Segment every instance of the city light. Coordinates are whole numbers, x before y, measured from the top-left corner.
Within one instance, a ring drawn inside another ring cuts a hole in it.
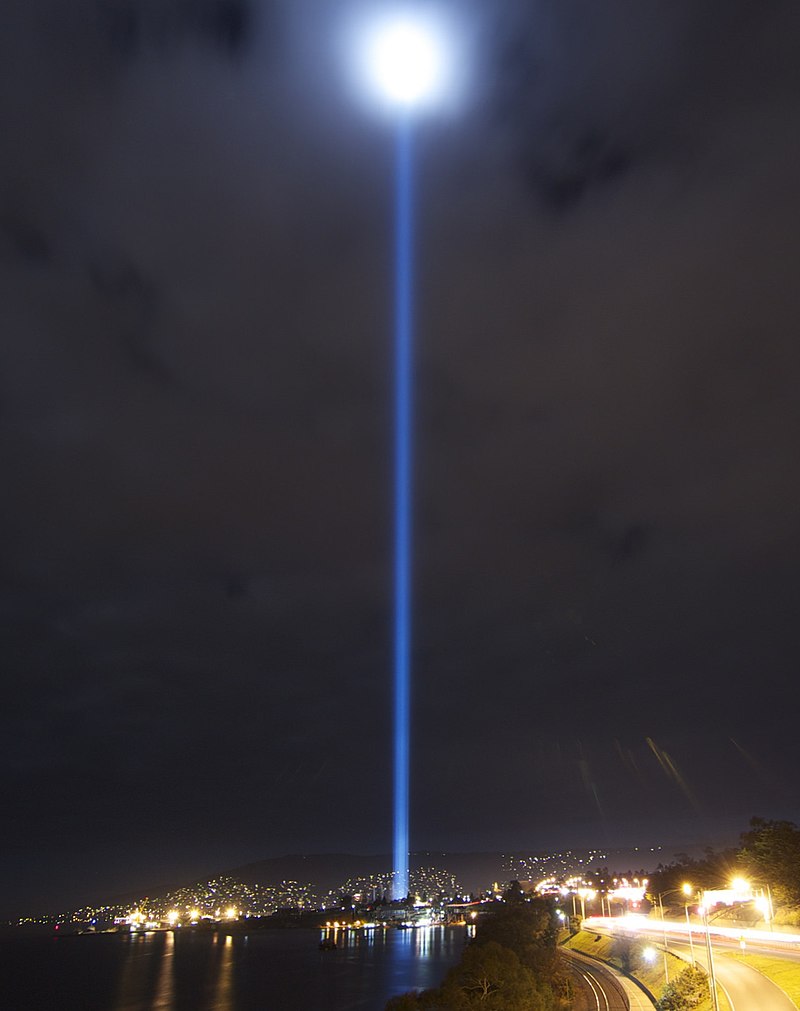
[[[704,903],[709,909],[722,904],[729,906],[752,900],[753,894],[748,883],[742,879],[736,879],[730,888],[720,889],[711,889],[704,891]]]
[[[647,883],[646,881],[638,885],[631,885],[626,882],[609,891],[609,896],[614,899],[638,903],[644,900]]]

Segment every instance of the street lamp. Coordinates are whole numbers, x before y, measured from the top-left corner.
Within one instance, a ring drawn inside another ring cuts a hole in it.
[[[692,934],[691,923],[688,909],[689,899],[694,893],[693,887],[688,883],[683,883],[681,890],[684,896],[684,902],[685,914],[689,939],[691,960],[693,965],[695,965],[695,961]]]
[[[664,976],[669,983],[668,969],[666,968],[666,925],[664,921],[663,906],[663,899],[667,896],[681,894],[684,898],[684,912],[686,916],[686,926],[689,937],[689,949],[692,959],[693,967],[695,963],[695,945],[692,936],[692,922],[689,917],[689,900],[696,892],[687,881],[680,888],[672,888],[658,894],[658,908],[661,914],[661,928],[663,932],[663,945],[664,949],[663,964]]]
[[[700,910],[704,927],[708,966],[709,981],[712,999],[712,1003],[714,1011],[720,1011],[716,985],[716,980],[708,916],[708,908],[706,903],[705,892],[701,892],[701,903]]]
[[[659,893],[658,897],[662,923],[662,927],[664,948],[664,966],[665,984],[669,984],[668,957],[668,943],[665,922],[664,910],[662,900],[662,893]]]
[[[742,878],[737,878],[732,881],[732,888],[742,895],[751,897],[756,908],[762,913],[770,931],[774,930],[773,922],[774,910],[770,885],[762,880],[755,882],[759,887],[761,894],[755,896],[752,881]]]
[[[716,987],[716,982],[708,914],[709,910],[707,892],[713,890],[704,890],[700,892],[701,904],[699,908],[702,918],[704,929],[708,962],[710,986],[714,1011],[719,1011],[719,1005]],[[741,897],[752,896],[751,884],[743,878],[737,877],[731,883],[730,891],[736,893]]]
[[[761,890],[761,894],[754,899],[754,903],[756,907],[763,915],[768,924],[769,930],[774,931],[773,921],[774,915],[770,886],[767,884],[766,889],[767,894],[765,896],[763,887]]]
[[[411,647],[411,612],[413,395],[413,213],[414,205],[412,139],[414,114],[434,100],[446,77],[446,64],[433,23],[407,13],[376,22],[363,36],[363,62],[370,84],[392,111],[395,124],[395,246],[394,345],[395,368],[394,511],[394,763],[393,898],[401,898],[408,895]]]
[[[595,890],[583,887],[578,889],[577,893],[581,902],[581,913],[582,919],[586,919],[585,906],[586,900],[593,900],[596,896]]]
[[[670,889],[658,894],[658,899],[664,937],[665,948],[667,944],[666,929],[664,924],[665,918],[663,903],[663,897],[673,894],[681,893],[684,897],[684,905],[692,964],[695,962],[691,924],[688,909],[689,898],[694,894],[694,890],[691,884],[685,882],[680,888]]]

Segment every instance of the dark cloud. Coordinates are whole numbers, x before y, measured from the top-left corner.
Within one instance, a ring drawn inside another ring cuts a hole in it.
[[[35,263],[44,263],[50,258],[50,249],[46,235],[30,221],[16,218],[10,214],[2,220],[2,228],[13,253],[26,260]]]
[[[106,857],[125,832],[125,864],[144,880],[166,874],[168,861],[145,844],[154,824],[184,853],[186,866],[234,864],[291,849],[386,849],[389,825],[391,140],[384,122],[352,102],[333,41],[344,7],[341,3],[6,4],[0,116],[7,149],[0,181],[0,242],[4,311],[0,395],[0,453],[5,474],[0,610],[3,634],[5,802],[20,894],[51,888],[57,851],[73,869],[74,889],[122,881]],[[524,847],[661,836],[681,824],[712,835],[759,812],[794,815],[798,798],[776,770],[798,768],[792,723],[798,529],[796,342],[798,24],[794,4],[541,3],[461,4],[473,74],[456,106],[418,126],[419,258],[417,397],[414,845]]]
[[[232,55],[239,55],[246,47],[252,31],[253,5],[245,0],[209,0],[187,3],[170,0],[158,3],[145,0],[115,0],[107,4],[96,4],[97,14],[108,42],[117,53],[129,58],[137,57],[150,48],[162,53],[168,53],[185,40],[211,44]]]

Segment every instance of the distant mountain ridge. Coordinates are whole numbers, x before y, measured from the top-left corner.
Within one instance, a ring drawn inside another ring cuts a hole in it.
[[[496,883],[502,885],[513,879],[535,881],[551,874],[563,874],[564,870],[590,872],[599,867],[607,867],[612,874],[641,873],[650,874],[661,864],[670,864],[679,853],[701,858],[707,846],[697,843],[684,843],[661,847],[614,848],[605,850],[576,848],[559,852],[511,851],[505,853],[484,851],[472,852],[419,851],[412,854],[409,862],[411,871],[427,868],[446,871],[453,876],[464,893],[478,893],[489,889]],[[201,882],[227,877],[251,886],[277,887],[282,882],[293,881],[310,886],[309,891],[321,901],[328,893],[340,891],[349,880],[389,874],[393,860],[388,854],[318,853],[314,854],[288,854],[252,862],[205,876],[188,878],[97,898],[90,905],[121,905],[139,900],[144,896],[154,897]],[[23,910],[22,916],[31,912]]]
[[[618,848],[601,851],[576,848],[559,854],[519,852],[470,852],[420,851],[410,854],[410,870],[428,867],[446,870],[454,875],[466,892],[479,892],[499,883],[524,876],[519,865],[519,861],[529,861],[537,857],[544,861],[560,855],[567,860],[574,859],[575,868],[584,867],[588,870],[598,866],[608,866],[612,872],[642,871],[649,873],[660,863],[670,863],[678,852],[702,852],[702,847],[693,845],[663,847]],[[392,857],[388,854],[327,853],[323,854],[290,854],[249,863],[226,871],[228,875],[250,884],[273,884],[285,879],[312,884],[319,895],[339,888],[349,879],[387,873],[392,867]]]
[[[388,854],[361,855],[348,853],[329,854],[289,855],[261,860],[228,870],[226,874],[250,884],[272,883],[282,880],[295,880],[301,883],[312,883],[319,894],[339,888],[348,879],[388,873],[392,866],[392,857]],[[467,891],[476,891],[490,887],[493,882],[499,880],[504,856],[498,853],[447,853],[439,851],[421,851],[410,855],[410,870],[428,867],[446,870],[453,874]]]

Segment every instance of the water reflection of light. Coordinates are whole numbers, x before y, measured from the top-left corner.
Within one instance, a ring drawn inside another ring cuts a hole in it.
[[[115,1000],[113,1004],[115,1011],[121,1011],[131,1006],[136,999],[135,989],[137,981],[134,965],[136,946],[145,939],[139,935],[131,934],[126,937],[125,942],[127,950],[123,963]]]
[[[472,940],[475,936],[476,930],[476,926],[473,922],[467,925],[467,937]]]
[[[174,947],[175,941],[173,931],[167,931],[164,936],[164,945],[161,955],[161,964],[159,969],[157,985],[152,1007],[154,1011],[170,1011],[174,1006]]]
[[[391,964],[393,979],[399,983],[397,992],[411,990],[424,990],[439,985],[443,972],[441,968],[443,961],[446,967],[457,961],[465,940],[465,932],[458,928],[435,925],[427,928],[418,928],[410,930],[386,930],[386,944],[389,949],[387,961]]]
[[[211,1007],[214,1011],[230,1011],[233,1007],[233,961],[234,957],[233,936],[225,935],[224,939],[219,941],[221,949],[219,960],[217,980],[213,1000]]]

